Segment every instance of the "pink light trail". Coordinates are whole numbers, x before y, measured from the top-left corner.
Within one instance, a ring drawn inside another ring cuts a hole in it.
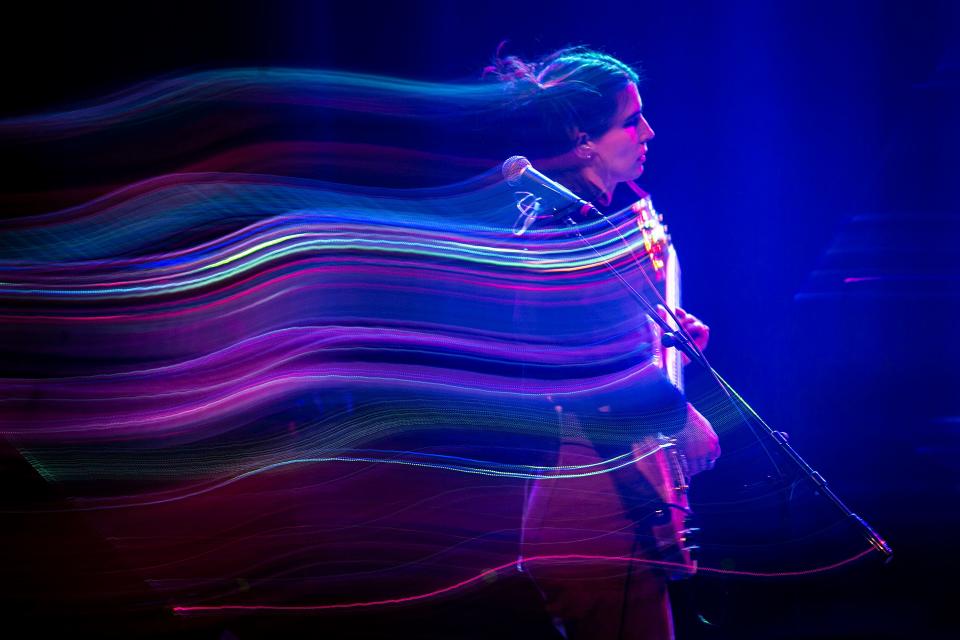
[[[202,614],[215,614],[220,612],[237,611],[313,612],[374,607],[410,603],[429,599],[452,592],[483,580],[517,564],[514,560],[483,571],[476,575],[453,584],[425,593],[396,598],[371,601],[315,605],[242,605],[172,606],[173,613],[181,615]],[[857,561],[875,550],[871,547],[851,557],[832,564],[805,570],[777,572],[758,572],[731,570],[700,566],[697,571],[745,577],[772,578],[798,577],[828,572]],[[680,567],[680,564],[671,562],[633,559],[625,556],[607,556],[570,554],[568,555],[544,555],[525,558],[523,563],[547,561],[581,561],[622,562],[634,561],[664,567]]]

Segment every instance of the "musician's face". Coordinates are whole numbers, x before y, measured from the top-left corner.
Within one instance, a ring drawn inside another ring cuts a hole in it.
[[[619,108],[612,125],[602,136],[591,141],[593,153],[592,165],[609,188],[618,183],[638,178],[642,174],[647,148],[647,142],[654,137],[654,132],[642,114],[642,103],[636,84],[630,83],[618,96]]]

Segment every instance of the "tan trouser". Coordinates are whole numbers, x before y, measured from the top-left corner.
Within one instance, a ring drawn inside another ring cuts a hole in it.
[[[524,518],[522,554],[527,559],[545,555],[594,555],[624,558],[616,561],[545,561],[529,560],[524,563],[525,568],[544,596],[548,610],[563,627],[569,640],[660,640],[673,638],[673,625],[665,578],[660,572],[645,564],[638,548],[634,522],[627,518],[610,473],[578,478],[559,479],[546,477],[535,482],[529,495]],[[560,446],[557,466],[586,465],[600,461],[597,452],[585,441],[567,441]]]

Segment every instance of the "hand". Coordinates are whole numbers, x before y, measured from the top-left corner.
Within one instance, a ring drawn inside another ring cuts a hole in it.
[[[701,351],[705,350],[709,341],[710,332],[710,328],[695,316],[686,312],[683,308],[678,307],[673,311],[679,321],[681,327],[689,333],[694,343]],[[658,312],[661,318],[665,321],[669,321],[669,316],[663,305],[658,305]],[[684,365],[689,364],[689,358],[684,354],[682,360]]]
[[[687,404],[687,421],[683,429],[675,435],[680,453],[684,456],[687,476],[692,477],[704,471],[713,469],[716,461],[721,456],[721,450],[718,436],[707,419],[691,405]]]

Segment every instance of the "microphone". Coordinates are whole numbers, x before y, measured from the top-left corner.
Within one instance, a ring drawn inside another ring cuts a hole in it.
[[[564,186],[536,170],[526,157],[517,155],[506,160],[502,166],[502,176],[508,185],[525,188],[539,200],[543,200],[543,204],[553,209],[553,214],[549,217],[554,220],[561,218],[575,225],[575,219],[583,219],[592,213],[600,216],[594,205],[581,198]],[[538,216],[539,207],[525,206],[521,208],[523,224],[521,233],[527,229]]]

